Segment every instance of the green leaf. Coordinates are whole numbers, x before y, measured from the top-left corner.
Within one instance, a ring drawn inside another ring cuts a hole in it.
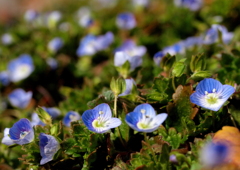
[[[185,63],[186,58],[184,58],[179,61],[174,63],[172,72],[173,76],[178,77],[180,77],[184,72],[186,67],[184,61]]]

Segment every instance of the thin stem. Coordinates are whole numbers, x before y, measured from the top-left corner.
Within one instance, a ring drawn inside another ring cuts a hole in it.
[[[117,101],[118,95],[115,94],[114,103],[114,116],[117,117]]]
[[[142,133],[144,134],[144,139],[148,145],[149,148],[153,156],[153,158],[156,165],[157,163],[157,161],[156,156],[153,150],[149,141],[147,137],[147,134],[146,133]]]
[[[174,75],[172,78],[172,85],[175,92],[176,89],[175,82]]]
[[[118,117],[117,112],[117,100],[118,96],[119,95],[115,94],[114,103],[114,116],[117,117]],[[116,127],[118,135],[119,138],[123,146],[126,147],[125,143],[122,138],[122,137],[119,127]]]

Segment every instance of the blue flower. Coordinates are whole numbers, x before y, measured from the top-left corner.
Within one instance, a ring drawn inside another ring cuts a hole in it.
[[[136,27],[136,20],[133,14],[128,12],[124,12],[126,13],[122,13],[117,16],[116,23],[119,28],[129,30],[135,27]]]
[[[79,46],[77,50],[77,54],[79,57],[84,56],[90,56],[94,55],[97,51],[96,47],[95,49],[95,44],[96,36],[90,34],[86,36],[81,40],[81,41]]]
[[[93,109],[85,111],[82,116],[83,123],[86,125],[89,130],[98,133],[104,133],[113,128],[120,126],[121,122],[121,120],[117,118],[112,118],[112,113],[110,108],[108,104],[104,103],[100,104]]]
[[[32,122],[31,120],[31,122],[32,126],[41,125],[41,126],[45,126],[45,125],[40,119],[37,113],[33,113],[31,117]]]
[[[227,158],[229,153],[230,153],[230,149],[228,145],[225,143],[217,143],[209,142],[203,147],[200,153],[200,160],[203,165],[207,167],[212,167],[225,163],[227,163],[226,158]]]
[[[192,11],[196,11],[200,9],[202,7],[203,3],[203,1],[201,0],[174,0],[175,5],[178,6],[179,6],[183,7],[188,8]]]
[[[112,32],[108,32],[104,35],[96,36],[90,34],[84,37],[81,41],[79,46],[77,50],[77,54],[79,57],[84,56],[91,56],[98,52],[99,51],[106,49],[113,41],[114,40],[114,36]]]
[[[231,40],[233,37],[233,33],[227,31],[226,27],[225,27],[221,25],[213,24],[210,29],[207,30],[203,39],[203,43],[206,44],[212,44],[216,42],[217,42],[217,41],[219,37],[219,31],[221,32],[222,36],[222,41],[226,44],[228,44]]]
[[[147,7],[149,4],[149,0],[132,0],[132,3],[134,7]]]
[[[200,37],[189,37],[185,40],[183,41],[185,49],[186,48],[190,48],[194,46],[197,46],[203,44],[203,39],[200,35]]]
[[[183,42],[180,42],[176,43],[171,46],[166,47],[163,49],[163,53],[165,54],[169,53],[171,55],[175,55],[181,53],[179,54],[183,54],[185,51],[184,43]]]
[[[146,48],[143,46],[136,46],[135,42],[131,41],[133,40],[127,40],[129,41],[125,41],[122,46],[119,47],[115,50],[116,52],[114,56],[114,65],[118,67],[122,66],[126,61],[129,61],[131,69],[130,67],[131,72],[132,71],[137,67],[138,67],[142,65],[142,57],[146,52]]]
[[[12,44],[13,40],[13,38],[11,34],[10,34],[7,33],[3,34],[1,38],[2,44],[7,45],[8,45]]]
[[[129,56],[134,57],[141,57],[145,54],[147,50],[145,46],[137,46],[135,42],[134,41],[129,39],[130,40],[127,40],[119,47],[115,50],[115,52],[122,51],[128,54]]]
[[[61,49],[64,43],[62,39],[58,37],[57,37],[53,39],[48,43],[48,49],[54,53],[55,53],[60,49]]]
[[[17,88],[19,89],[16,89],[9,94],[8,97],[9,100],[12,106],[23,109],[27,107],[30,102],[30,101],[32,97],[32,93],[31,91],[27,92],[26,93],[23,89]]]
[[[105,49],[109,47],[109,45],[113,42],[114,38],[114,36],[112,32],[107,32],[107,33],[103,35],[97,36],[95,43],[95,47],[97,51],[100,51]]]
[[[158,51],[160,52],[155,53],[153,59],[156,65],[159,65],[162,59],[166,54],[162,51]]]
[[[13,82],[17,82],[21,80],[26,78],[33,72],[34,68],[33,62],[31,56],[27,55],[29,54],[24,54],[22,55],[21,55],[17,58],[9,62],[8,66],[8,70],[9,79]]]
[[[9,136],[9,132],[10,128],[5,128],[4,131],[4,137],[3,137],[1,142],[4,144],[10,146],[8,145],[12,145],[15,144],[11,138]]]
[[[150,104],[144,103],[146,104],[141,104],[136,107],[133,112],[131,112],[127,114],[125,120],[128,125],[133,129],[139,132],[152,132],[156,130],[165,120],[167,118],[167,114],[165,113],[163,113],[156,115],[156,113],[152,106]]]
[[[92,25],[93,24],[93,20],[91,16],[91,12],[90,12],[89,8],[85,7],[81,7],[77,12],[77,14],[78,24],[83,27],[88,27]]]
[[[203,80],[197,85],[196,90],[190,97],[190,101],[195,104],[207,109],[215,111],[218,111],[221,107],[235,91],[234,87],[233,87],[229,85],[223,85],[218,81],[214,79],[210,78],[207,78]]]
[[[4,71],[0,72],[0,83],[4,85],[5,86],[9,84],[10,83],[9,76],[8,72],[7,71]]]
[[[61,12],[57,11],[54,11],[50,12],[47,16],[47,22],[49,27],[51,28],[55,27],[57,23],[61,20],[62,16]]]
[[[54,70],[55,69],[58,67],[58,61],[57,63],[56,59],[52,58],[48,58],[47,57],[46,62],[50,67],[50,68]]]
[[[68,127],[70,127],[71,123],[71,122],[75,121],[80,120],[81,116],[76,112],[72,111],[69,111],[65,116],[63,120],[63,124]]]
[[[61,114],[59,109],[52,107],[41,107],[53,118],[51,119],[55,119]]]
[[[34,133],[33,129],[29,120],[25,118],[22,118],[11,127],[9,131],[9,136],[12,141],[17,144],[21,145],[29,143],[33,141],[34,139]]]
[[[136,87],[136,81],[135,83],[134,79],[130,78],[131,79],[125,79],[126,87],[125,91],[117,96],[125,96],[131,93],[132,90],[135,85]]]
[[[50,135],[48,135],[44,133],[40,133],[39,138],[40,153],[42,157],[41,162],[40,160],[40,165],[46,164],[48,162],[52,160],[53,160],[54,155],[55,155],[60,148],[60,144],[59,143],[56,139],[56,138]]]
[[[32,22],[34,20],[38,17],[38,13],[34,10],[30,9],[26,11],[24,15],[24,19],[28,22]]]

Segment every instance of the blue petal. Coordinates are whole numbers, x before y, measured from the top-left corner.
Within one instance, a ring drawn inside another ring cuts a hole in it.
[[[223,85],[222,92],[221,93],[222,99],[226,99],[226,100],[235,92],[235,88],[229,85]]]
[[[63,120],[63,124],[68,127],[70,127],[72,121],[70,117],[73,116],[77,119],[75,120],[79,120],[81,118],[79,114],[78,113],[73,111],[69,111],[66,115]]]
[[[156,113],[153,107],[149,104],[145,103],[146,104],[141,104],[136,107],[133,112],[141,113],[142,115],[141,111],[144,110],[145,110],[145,115],[150,117],[154,117],[156,114]]]
[[[124,96],[130,94],[132,90],[133,86],[137,85],[136,84],[135,82],[132,78],[130,79],[125,79],[126,86],[126,90],[122,93],[117,96]]]
[[[61,114],[59,109],[52,107],[47,107],[49,108],[45,107],[41,107],[53,118],[51,119],[55,119]]]
[[[127,114],[125,118],[126,123],[133,129],[137,131],[141,131],[140,130],[137,126],[137,124],[142,118],[142,114],[139,112],[131,112]]]
[[[5,128],[4,131],[4,137],[3,137],[1,142],[4,144],[10,146],[8,145],[13,145],[14,144],[13,140],[9,137],[9,132],[10,128]]]
[[[92,125],[92,122],[96,119],[98,118],[99,114],[97,110],[93,109],[89,110],[88,110],[84,112],[82,116],[82,120],[85,125],[89,130],[94,131],[95,131],[95,129]]]
[[[117,127],[121,125],[121,123],[122,123],[120,119],[116,118],[111,118],[108,122],[108,127],[109,129]]]
[[[217,143],[209,142],[211,143],[207,143],[202,149],[200,153],[200,158],[201,162],[204,166],[211,167],[220,165],[227,162],[226,158],[228,157],[230,149],[228,145],[224,143]]]
[[[126,53],[122,51],[119,51],[115,53],[114,58],[114,65],[118,67],[123,65],[127,60],[129,57]]]
[[[19,108],[23,109],[26,108],[30,101],[32,97],[32,92],[26,92],[22,89],[18,88],[20,89],[16,89],[11,93],[10,93],[8,97],[11,104],[12,105]]]
[[[112,113],[110,108],[108,104],[104,103],[100,104],[93,109],[95,110],[99,113],[102,112],[101,117],[104,117],[105,120],[110,119],[112,117]]]
[[[58,141],[53,136],[44,134],[45,133],[40,133],[39,138],[40,153],[42,157],[41,162],[40,160],[40,165],[46,164],[48,162],[52,160],[53,160],[54,155],[55,155],[60,148],[60,145]]]
[[[222,90],[222,84],[218,81],[214,79],[210,78],[205,78],[204,80],[200,81],[201,82],[197,85],[196,90],[196,92],[202,94],[200,95],[205,95],[206,90],[208,93],[212,93],[214,88],[215,90],[216,88],[216,93],[221,92]]]

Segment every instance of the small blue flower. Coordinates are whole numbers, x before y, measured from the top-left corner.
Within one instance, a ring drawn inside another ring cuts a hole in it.
[[[215,111],[218,111],[221,107],[235,91],[234,87],[233,87],[229,85],[223,85],[218,81],[214,79],[210,78],[205,78],[204,80],[200,81],[201,82],[197,85],[196,90],[190,97],[190,101],[195,104],[207,109]]]
[[[114,58],[114,65],[118,67],[120,67],[127,61],[129,61],[130,65],[130,70],[132,71],[137,67],[141,66],[142,64],[142,57],[136,56],[132,57],[130,56],[126,53],[122,51],[119,51],[115,53]]]
[[[202,164],[206,167],[211,167],[211,168],[215,166],[220,165],[224,163],[227,163],[226,158],[227,158],[230,151],[230,150],[229,146],[225,143],[217,143],[209,142],[203,147],[200,153],[200,160]]]
[[[125,96],[131,93],[132,90],[135,85],[136,87],[136,81],[135,83],[134,79],[130,78],[131,79],[125,79],[126,87],[125,91],[117,96]]]
[[[8,45],[12,44],[13,40],[13,38],[11,34],[10,34],[7,33],[3,34],[1,38],[2,44],[7,45]]]
[[[47,21],[48,25],[50,28],[55,27],[57,23],[61,20],[62,16],[61,12],[57,11],[54,11],[50,12],[47,16]]]
[[[203,39],[200,35],[200,37],[189,37],[185,40],[183,41],[184,45],[184,47],[188,49],[188,48],[192,48],[194,46],[198,46],[202,44],[203,44]]]
[[[41,162],[40,160],[40,165],[46,164],[47,163],[52,160],[53,160],[54,155],[55,155],[60,148],[60,144],[59,143],[56,139],[56,138],[50,135],[48,135],[44,133],[40,133],[39,138],[40,153],[42,157]]]
[[[10,83],[9,76],[8,72],[7,71],[4,71],[0,72],[0,83],[4,85],[5,86],[6,86]]]
[[[38,13],[34,10],[30,9],[26,11],[24,15],[24,19],[28,22],[32,22],[34,20],[38,17]]]
[[[51,119],[56,119],[61,113],[59,109],[52,107],[41,107],[53,118]]]
[[[90,56],[94,55],[97,51],[97,49],[95,47],[96,36],[90,34],[86,36],[85,36],[81,41],[79,46],[77,50],[77,54],[79,57],[84,56]]]
[[[60,49],[63,47],[64,43],[62,39],[58,37],[57,37],[53,39],[48,43],[48,48],[51,52],[55,53]]]
[[[178,6],[179,6],[183,7],[188,8],[192,11],[196,11],[200,9],[201,8],[203,4],[203,0],[174,0],[175,5]]]
[[[34,131],[29,120],[25,118],[22,118],[11,127],[9,131],[9,136],[11,140],[13,140],[14,143],[21,145],[29,143],[33,141],[34,139]]]
[[[158,51],[160,52],[155,53],[153,59],[156,65],[159,65],[162,59],[166,54],[162,51]]]
[[[27,54],[22,54],[24,55],[21,55],[17,58],[9,62],[8,66],[8,70],[9,79],[13,82],[17,82],[21,80],[26,78],[33,72],[34,68],[33,62],[31,56]]]
[[[132,0],[132,3],[134,7],[147,7],[149,4],[149,0]]]
[[[8,145],[12,145],[15,144],[11,138],[9,136],[9,132],[10,128],[5,128],[4,131],[4,137],[3,137],[1,142],[4,144],[10,146]]]
[[[135,42],[134,41],[129,39],[130,40],[127,40],[119,47],[115,50],[115,52],[122,51],[123,51],[129,55],[129,56],[134,57],[141,57],[145,54],[147,50],[145,46],[137,46]]]
[[[225,27],[221,25],[213,24],[210,29],[207,30],[203,39],[203,43],[206,44],[212,44],[216,42],[217,42],[217,41],[219,37],[219,31],[221,32],[222,36],[222,41],[226,44],[227,44],[231,41],[233,37],[233,33],[227,31],[226,27]]]
[[[50,67],[50,68],[54,70],[55,69],[58,67],[58,61],[57,63],[56,59],[52,58],[48,58],[47,57],[46,62]]]
[[[45,126],[45,125],[40,119],[37,113],[33,113],[31,117],[32,122],[31,120],[31,122],[32,126],[41,125],[41,126]]]
[[[128,12],[124,12],[126,13],[122,13],[117,16],[116,23],[119,28],[129,30],[134,28],[135,26],[136,28],[136,20],[133,14]]]
[[[79,25],[85,28],[91,26],[93,23],[93,21],[90,10],[88,10],[90,9],[86,7],[82,7],[77,11],[77,15],[78,23]]]
[[[77,54],[79,57],[84,56],[91,56],[98,52],[99,51],[106,49],[113,41],[114,40],[114,36],[112,32],[108,32],[104,35],[96,36],[90,34],[84,37],[81,41],[79,46],[77,50]]]
[[[122,46],[119,47],[115,50],[116,52],[114,56],[114,65],[118,67],[122,66],[126,61],[129,61],[131,68],[130,68],[132,72],[136,67],[138,67],[142,65],[142,58],[143,56],[146,52],[146,47],[142,46],[136,46],[135,42],[131,40],[127,40],[129,41],[125,41]]]
[[[98,133],[104,133],[113,128],[120,126],[121,122],[121,120],[117,118],[112,118],[112,113],[110,108],[108,104],[104,103],[100,104],[93,109],[85,111],[82,116],[83,123],[86,125],[89,130]]]
[[[95,47],[97,51],[100,51],[105,49],[109,47],[109,45],[113,42],[114,38],[114,36],[112,32],[107,32],[107,33],[103,35],[97,36],[95,43]]]
[[[12,106],[23,109],[27,107],[30,102],[30,101],[32,97],[32,93],[31,91],[27,92],[26,93],[23,89],[17,88],[19,89],[16,89],[9,94],[8,97],[9,100]]]
[[[144,103],[146,104],[141,104],[136,107],[133,112],[128,113],[126,116],[125,120],[128,125],[133,129],[139,132],[147,132],[147,133],[155,131],[165,120],[167,118],[167,114],[165,113],[163,113],[156,115],[156,113],[152,106],[150,104]]]
[[[69,111],[65,116],[63,120],[63,124],[68,127],[70,127],[71,123],[71,122],[75,121],[80,120],[81,116],[76,112],[72,111]]]
[[[163,49],[163,53],[165,54],[169,53],[171,55],[175,55],[181,53],[179,54],[183,54],[185,52],[185,48],[183,42],[180,42],[176,43],[171,46],[166,47]]]

